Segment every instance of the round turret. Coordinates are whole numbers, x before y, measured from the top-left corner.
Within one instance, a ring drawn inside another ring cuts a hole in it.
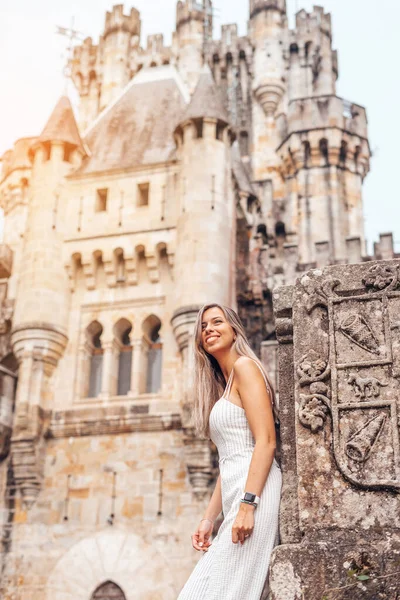
[[[265,10],[269,10],[271,9],[279,11],[286,16],[286,0],[250,0],[250,19],[254,18],[257,14]]]
[[[234,203],[229,174],[231,167],[231,143],[233,138],[230,132],[229,121],[219,90],[215,84],[210,71],[202,74],[189,105],[180,120],[175,132],[178,148],[178,156],[181,162],[181,193],[175,273],[176,285],[177,310],[206,302],[210,298],[226,304],[232,301],[232,280],[230,267],[232,236],[234,229]],[[210,290],[210,273],[215,275],[215,284]]]
[[[204,50],[205,42],[212,38],[212,0],[186,0],[177,2],[176,34],[175,38],[176,42],[177,65],[181,75],[191,92],[194,90],[204,63]]]

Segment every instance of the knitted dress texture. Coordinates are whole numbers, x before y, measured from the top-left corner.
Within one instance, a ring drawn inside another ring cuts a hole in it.
[[[280,467],[274,458],[267,480],[260,496],[260,502],[254,513],[254,529],[250,536],[244,540],[244,544],[232,542],[232,527],[240,507],[240,498],[245,489],[246,482],[255,442],[247,420],[245,410],[228,400],[233,378],[233,369],[223,395],[215,404],[210,414],[210,437],[218,449],[221,480],[223,522],[208,551],[203,553],[179,595],[177,600],[260,600],[267,576],[271,553],[277,542],[278,534],[278,519],[282,479]],[[268,390],[270,384],[265,380]]]

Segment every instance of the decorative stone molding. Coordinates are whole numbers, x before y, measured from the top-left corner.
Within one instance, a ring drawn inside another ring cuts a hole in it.
[[[31,322],[16,327],[12,330],[11,339],[14,353],[19,363],[19,377],[16,395],[16,404],[14,428],[11,443],[11,461],[13,466],[16,488],[20,491],[24,505],[28,508],[32,506],[39,493],[43,476],[43,455],[44,449],[43,432],[47,427],[49,405],[51,401],[51,391],[50,378],[65,349],[68,339],[64,332],[47,323],[37,322]]]
[[[255,97],[263,109],[266,116],[269,117],[273,117],[278,107],[280,101],[285,91],[285,85],[278,79],[270,79],[265,81],[254,90]]]
[[[56,438],[90,436],[97,435],[117,435],[126,433],[163,431],[181,428],[181,418],[179,414],[174,412],[168,413],[150,414],[148,403],[119,406],[102,406],[98,405],[91,408],[80,408],[64,411],[56,411],[52,413],[51,420],[45,434],[46,438]]]
[[[22,360],[26,352],[26,348],[30,348],[34,355],[36,360],[41,360],[54,368],[63,354],[68,340],[67,336],[65,332],[48,323],[40,322],[30,322],[14,327],[11,333],[11,341],[15,355],[19,361]]]
[[[194,432],[187,428],[184,435],[185,459],[189,475],[189,479],[192,486],[194,497],[198,500],[203,500],[209,492],[209,487],[214,479],[215,475],[212,463],[212,451],[208,440],[202,440],[194,437]]]

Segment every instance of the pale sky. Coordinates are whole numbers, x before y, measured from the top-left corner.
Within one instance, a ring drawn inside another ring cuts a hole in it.
[[[399,98],[400,53],[398,39],[398,29],[400,21],[400,0],[323,0],[316,2],[309,0],[287,0],[291,25],[295,10],[303,8],[310,10],[313,4],[319,4],[332,13],[334,46],[339,52],[339,68],[338,95],[366,107],[369,121],[370,144],[374,154],[370,172],[364,184],[364,207],[366,234],[369,244],[378,239],[379,233],[393,231],[397,250],[400,251],[400,197],[397,180],[400,132]],[[67,40],[55,35],[56,25],[69,26],[75,16],[75,28],[96,41],[103,27],[105,12],[119,2],[110,0],[0,0],[0,155],[21,137],[39,134],[64,88],[62,73]],[[134,0],[125,4],[126,12],[133,5],[141,11],[142,23],[142,46],[148,34],[163,32],[168,45],[175,25],[175,0]],[[220,37],[221,24],[237,22],[241,36],[246,33],[248,13],[248,0],[213,0],[216,11],[213,37]]]

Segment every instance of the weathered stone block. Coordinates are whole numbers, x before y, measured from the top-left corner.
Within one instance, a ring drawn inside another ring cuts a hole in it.
[[[335,598],[397,598],[400,554],[400,525],[399,502],[400,481],[399,410],[400,345],[398,316],[400,305],[400,261],[383,261],[358,265],[338,266],[309,271],[296,281],[294,288],[278,289],[274,296],[278,339],[280,343],[280,380],[285,383],[280,390],[282,418],[282,457],[284,477],[281,525],[283,542],[293,541],[293,532],[299,531],[301,544],[284,544],[275,550],[270,579],[273,600],[318,600],[335,592]],[[296,503],[287,495],[287,489],[296,496]],[[289,336],[293,325],[293,345]]]

